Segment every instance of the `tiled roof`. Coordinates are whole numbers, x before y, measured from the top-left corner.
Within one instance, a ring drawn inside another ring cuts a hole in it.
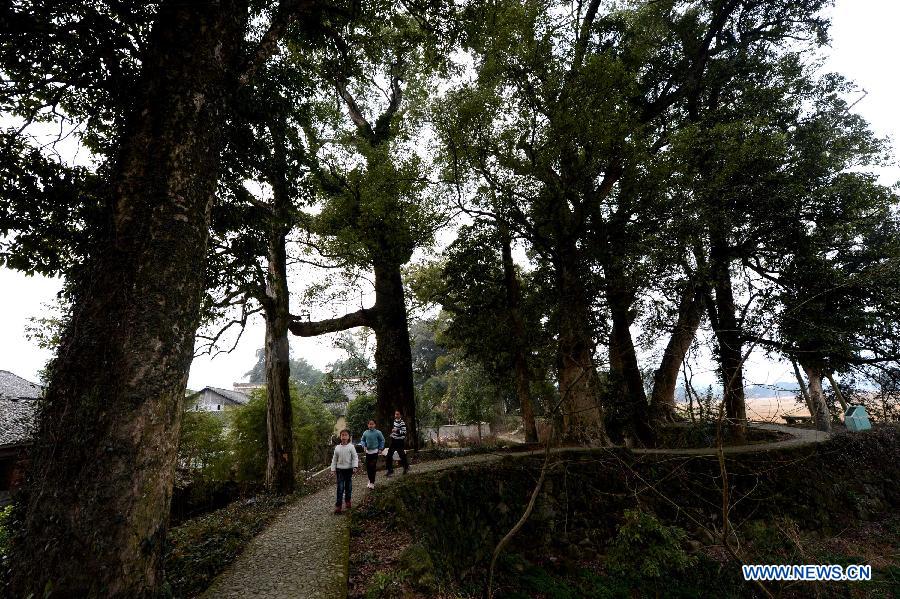
[[[11,445],[17,445],[28,442],[33,429],[35,413],[38,401],[31,399],[12,400],[0,397],[0,447]]]
[[[28,442],[33,426],[35,413],[37,406],[37,399],[41,396],[42,387],[7,371],[0,370],[0,446],[16,445]]]
[[[234,403],[243,405],[249,402],[249,396],[243,393],[221,388],[211,387],[205,387],[204,390],[208,389]]]
[[[36,399],[40,397],[42,392],[42,387],[10,372],[4,370],[0,370],[0,398],[7,399]]]

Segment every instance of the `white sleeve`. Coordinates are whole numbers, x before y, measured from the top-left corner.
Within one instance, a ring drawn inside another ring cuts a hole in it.
[[[330,468],[333,473],[336,469],[336,465],[338,456],[338,450],[339,446],[335,446],[335,447],[332,458],[331,466]]]
[[[359,457],[355,447],[351,446],[352,452],[352,466],[353,468],[357,468],[359,464]]]

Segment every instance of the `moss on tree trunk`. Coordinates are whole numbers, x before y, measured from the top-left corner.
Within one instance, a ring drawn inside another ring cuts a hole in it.
[[[144,59],[137,104],[126,120],[109,186],[108,227],[91,258],[69,282],[74,298],[72,314],[52,368],[33,451],[28,483],[19,503],[24,526],[13,547],[13,591],[18,595],[55,596],[154,597],[163,582],[162,551],[167,525],[183,400],[199,314],[210,207],[214,197],[220,145],[218,135],[247,20],[246,5],[226,1],[215,10],[188,3],[163,3],[152,31]]]

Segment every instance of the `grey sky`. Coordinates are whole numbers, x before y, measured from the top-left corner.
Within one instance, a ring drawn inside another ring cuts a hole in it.
[[[892,137],[896,155],[900,155],[900,80],[895,76],[900,49],[896,26],[900,19],[900,4],[889,0],[839,0],[833,12],[832,47],[826,69],[844,74],[869,93],[854,109],[870,121],[876,133]],[[42,304],[52,302],[61,285],[60,281],[37,276],[27,277],[17,272],[0,268],[0,367],[34,381],[49,356],[48,352],[41,350],[24,336],[28,318],[42,315]],[[260,318],[251,322],[234,352],[211,359],[205,356],[194,359],[188,384],[193,389],[208,385],[230,387],[232,382],[240,380],[255,362],[255,350],[262,345],[264,328]],[[311,339],[292,339],[293,352],[320,368],[340,357],[342,353],[333,348],[331,336]],[[774,364],[761,355],[754,355],[748,362],[748,382],[760,383],[791,379],[792,375],[784,365]],[[884,184],[900,181],[900,168],[895,166],[881,173]],[[335,315],[354,310],[356,305],[335,306]],[[703,384],[712,379],[711,372],[705,372],[700,379]],[[313,317],[328,315],[314,313]]]

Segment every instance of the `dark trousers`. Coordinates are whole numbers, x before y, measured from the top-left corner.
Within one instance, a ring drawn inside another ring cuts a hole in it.
[[[337,487],[336,506],[341,506],[344,499],[349,502],[351,500],[352,486],[352,480],[353,468],[336,468]]]
[[[408,470],[408,464],[406,455],[404,450],[405,446],[405,439],[393,439],[392,437],[387,457],[387,471],[389,474],[393,473],[393,457],[395,452],[399,453],[399,458],[404,471]]]
[[[378,453],[366,453],[365,461],[366,463],[366,469],[369,482],[374,484],[376,472]]]

